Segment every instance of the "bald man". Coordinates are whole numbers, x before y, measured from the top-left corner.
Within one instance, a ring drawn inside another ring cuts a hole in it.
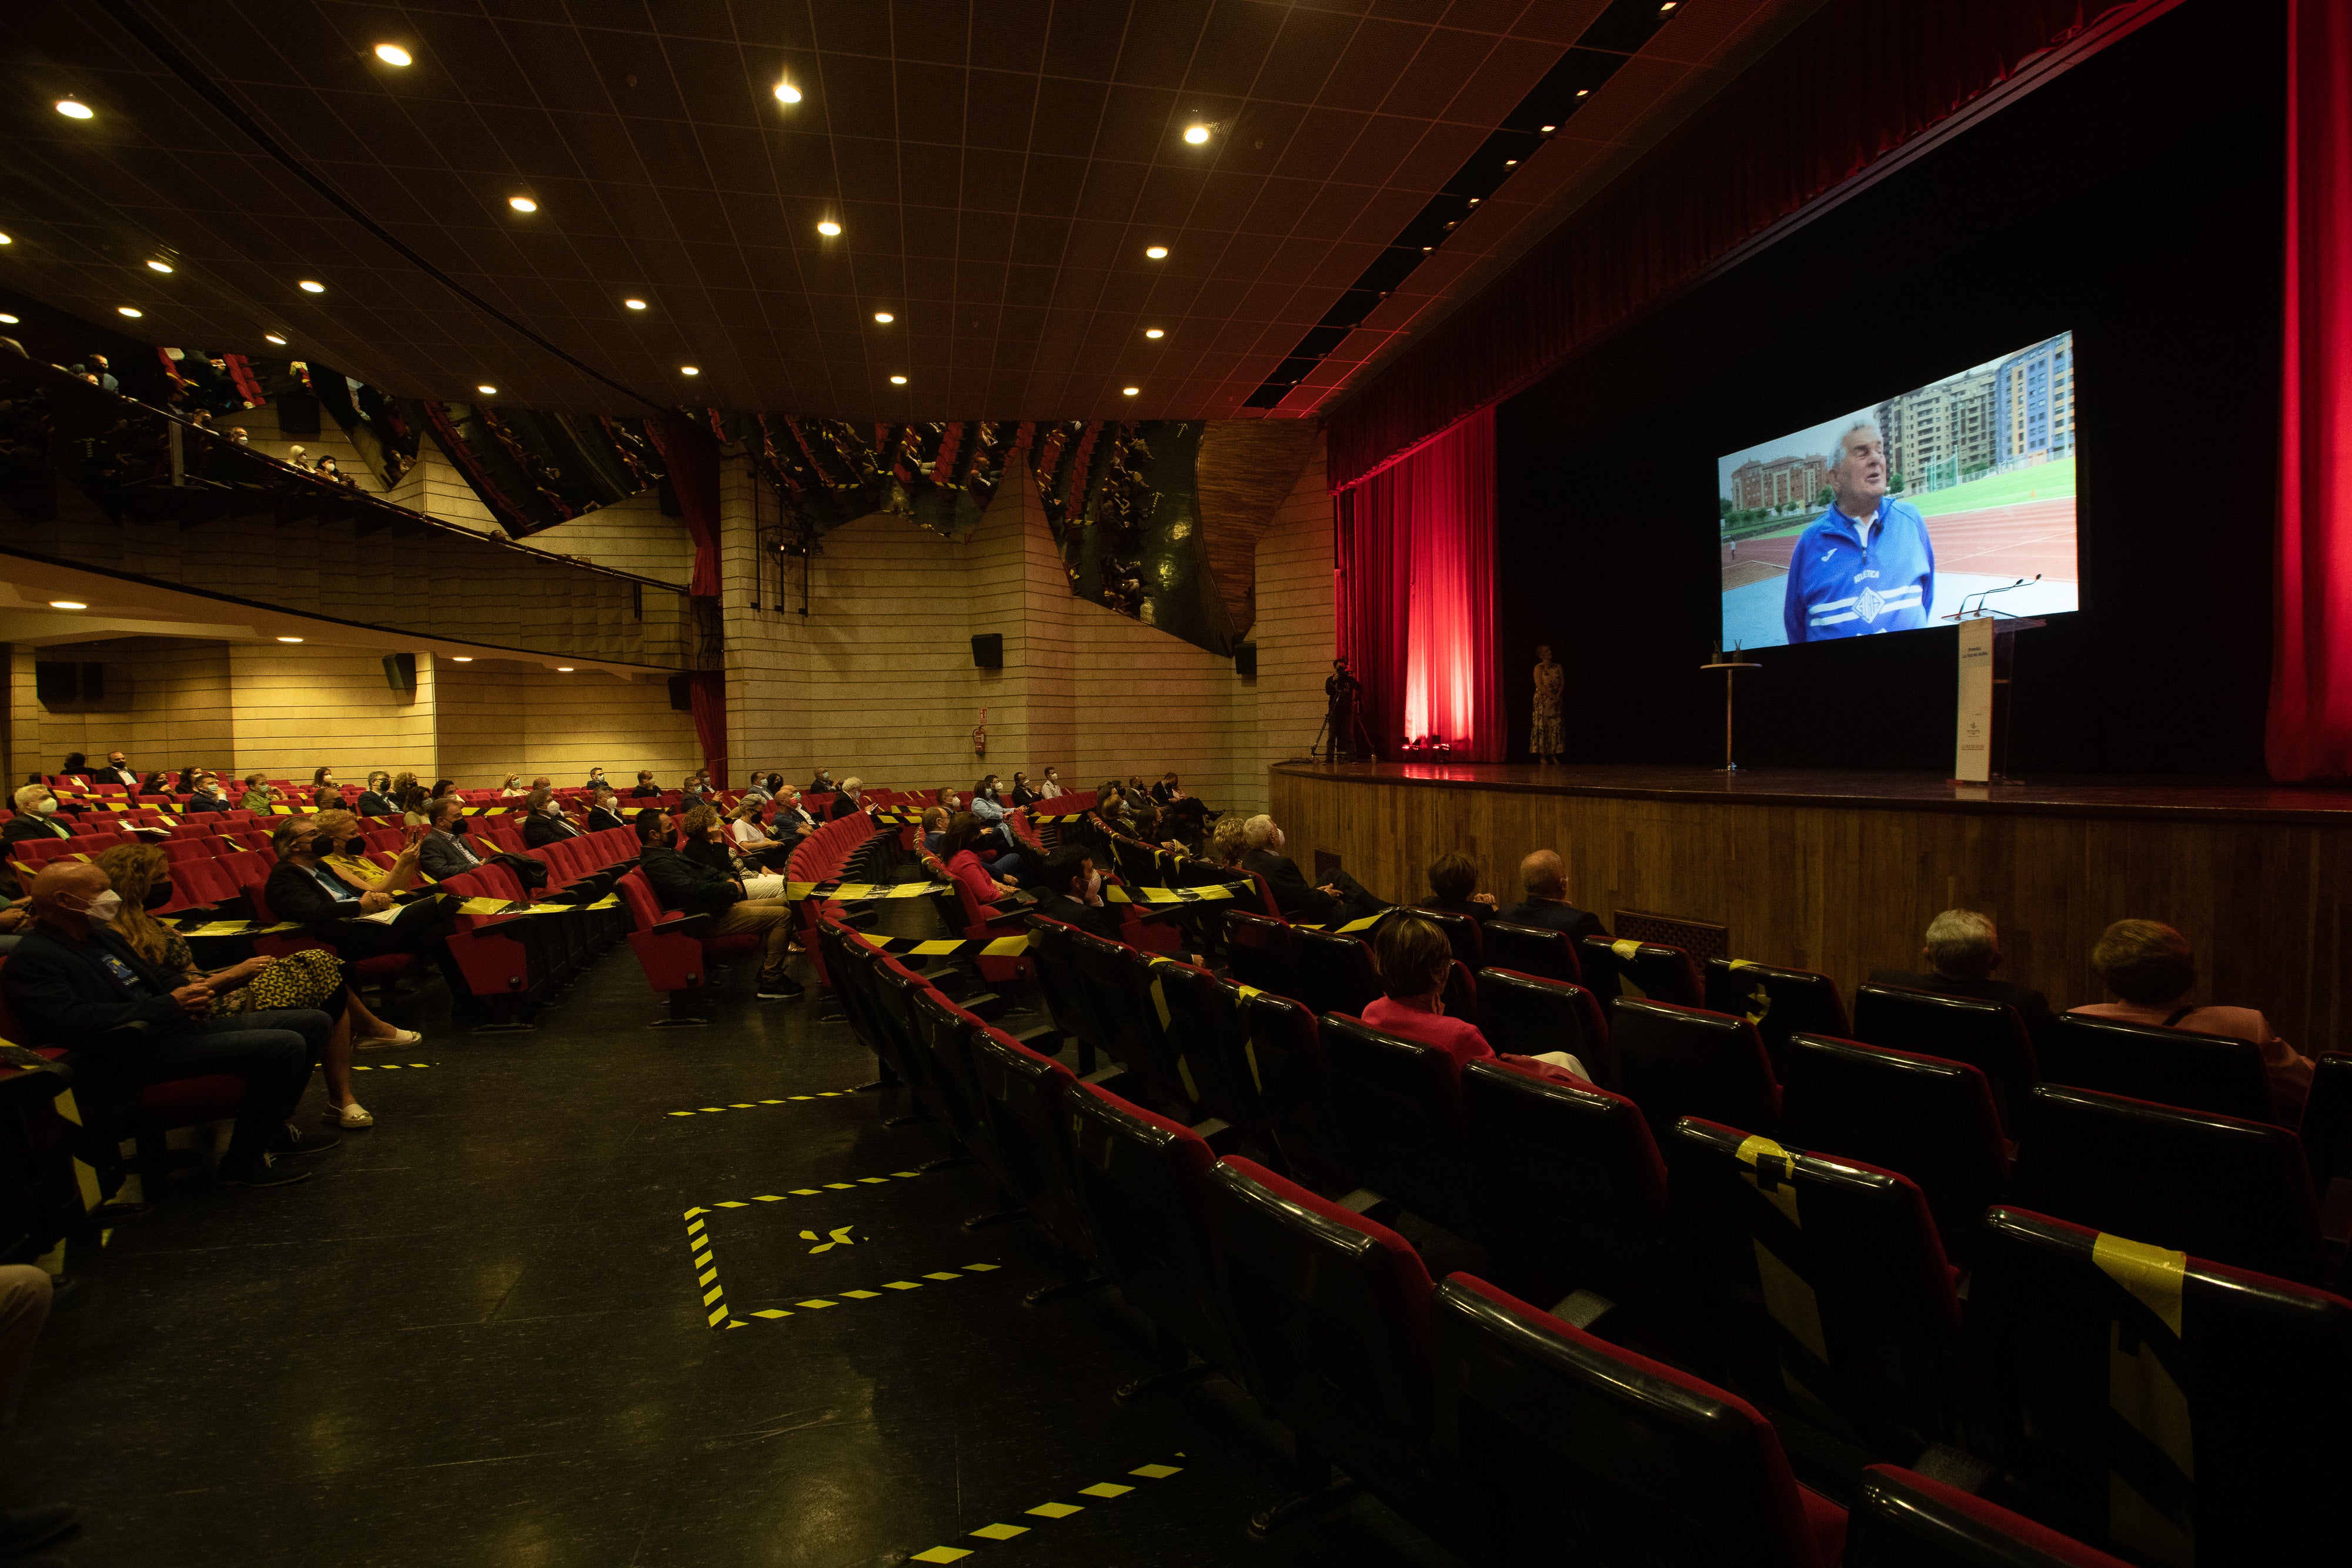
[[[1507,923],[1565,931],[1575,943],[1589,936],[1608,939],[1610,934],[1598,916],[1571,904],[1561,856],[1549,849],[1530,852],[1520,862],[1519,873],[1526,898],[1498,914],[1496,918]],[[1585,986],[1604,1002],[1620,993],[1614,970],[1603,976],[1588,960],[1585,967]]]
[[[278,1009],[211,1016],[215,983],[187,983],[153,967],[108,927],[121,905],[104,872],[92,862],[58,862],[42,870],[29,890],[34,924],[0,972],[0,987],[30,1037],[22,1043],[65,1045],[86,1107],[114,1116],[134,1105],[144,1084],[218,1074],[240,1077],[246,1088],[233,1135],[219,1167],[223,1180],[251,1186],[283,1186],[307,1179],[308,1172],[276,1162],[329,1148],[340,1141],[331,1134],[302,1135],[289,1124],[333,1019],[311,1009]]]

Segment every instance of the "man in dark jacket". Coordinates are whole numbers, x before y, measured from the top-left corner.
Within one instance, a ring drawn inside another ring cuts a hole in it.
[[[285,820],[273,832],[272,846],[279,860],[264,884],[264,900],[279,921],[299,924],[304,935],[330,945],[346,962],[404,952],[434,961],[448,988],[454,1014],[464,1019],[478,1012],[471,988],[446,942],[447,918],[436,897],[416,897],[390,919],[369,918],[394,909],[394,889],[364,892],[347,883],[323,862],[340,849],[334,834],[352,822],[348,813],[327,812]],[[395,863],[392,882],[403,882],[402,866],[420,867],[422,850],[414,846]]]
[[[588,831],[598,831],[629,825],[621,812],[618,800],[610,788],[600,784],[587,820]]]
[[[643,800],[658,798],[662,793],[650,770],[640,770],[636,777],[636,783],[630,791],[631,798]]]
[[[829,820],[840,820],[854,814],[863,809],[860,798],[862,780],[855,776],[843,780],[835,795],[827,814]]]
[[[522,826],[523,837],[528,847],[537,848],[563,840],[583,836],[583,830],[575,826],[564,816],[561,806],[550,790],[534,791],[525,803],[529,814]]]
[[[1031,913],[1085,930],[1108,940],[1120,941],[1118,924],[1100,895],[1101,877],[1094,869],[1091,851],[1084,845],[1066,844],[1056,850],[1046,862],[1042,876],[1043,897]]]
[[[1869,983],[2007,1003],[2017,1010],[2038,1052],[2049,1051],[2055,1020],[2043,992],[1990,977],[2001,960],[1997,926],[1990,917],[1973,911],[1955,908],[1937,915],[1927,928],[1921,957],[1927,969],[1923,973],[1883,969],[1871,972]]]
[[[251,1186],[281,1186],[306,1179],[309,1173],[274,1166],[275,1157],[331,1148],[340,1140],[330,1134],[299,1135],[288,1124],[334,1021],[326,1013],[309,1009],[271,1009],[212,1017],[209,1010],[215,989],[235,988],[268,960],[257,958],[209,980],[183,984],[152,966],[106,927],[121,905],[104,872],[91,862],[68,862],[46,867],[30,890],[37,925],[10,955],[0,986],[33,1042],[67,1046],[85,1108],[110,1119],[133,1107],[143,1084],[218,1074],[236,1076],[247,1084],[234,1134],[219,1166],[223,1179]]]
[[[666,832],[642,849],[638,865],[662,909],[711,916],[711,925],[700,934],[707,938],[754,932],[761,936],[761,962],[757,990],[759,999],[799,999],[805,988],[786,972],[792,934],[790,904],[782,899],[746,900],[742,883],[673,848]]]
[[[1389,907],[1343,871],[1332,882],[1319,886],[1310,885],[1285,852],[1285,835],[1269,816],[1253,817],[1244,827],[1243,867],[1265,878],[1286,918],[1304,924],[1337,925],[1374,915]]]
[[[477,849],[460,831],[464,821],[462,802],[453,795],[432,802],[428,808],[429,831],[416,841],[423,873],[438,883],[480,868],[497,852],[493,846],[488,854]]]
[[[1562,860],[1554,850],[1538,850],[1523,858],[1519,870],[1526,899],[1501,911],[1494,917],[1501,922],[1562,931],[1576,944],[1585,987],[1603,1003],[1622,993],[1613,957],[1604,966],[1580,945],[1588,936],[1608,940],[1611,935],[1598,916],[1571,904]]]

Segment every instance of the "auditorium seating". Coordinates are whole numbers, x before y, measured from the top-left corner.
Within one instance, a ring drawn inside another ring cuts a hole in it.
[[[670,1011],[661,1023],[676,1025],[707,1023],[699,1006],[713,960],[756,953],[761,939],[756,932],[709,938],[698,934],[709,924],[709,916],[663,909],[641,870],[632,868],[616,885],[633,921],[627,938],[652,989],[666,998]]]
[[[1575,942],[1566,932],[1491,919],[1483,926],[1480,936],[1485,967],[1580,985],[1583,979]]]
[[[1066,1101],[1078,1082],[1064,1065],[1032,1050],[990,1025],[972,1038],[971,1059],[980,1110],[1022,1204],[1062,1249],[1069,1279],[1080,1278],[1097,1260],[1097,1248],[1076,1199]]]
[[[1676,1207],[1690,1226],[1692,1263],[1732,1385],[1766,1407],[1786,1406],[1885,1458],[1908,1460],[1929,1445],[1959,1436],[1953,1382],[1960,1343],[1961,1312],[1951,1272],[1923,1197],[1909,1179],[1877,1167],[1797,1150],[1717,1123],[1689,1116],[1679,1122],[1668,1157]]]
[[[1637,988],[1643,998],[1662,1003],[1692,1008],[1705,1006],[1705,985],[1696,962],[1686,949],[1665,945],[1612,940],[1601,936],[1586,936],[1580,942],[1580,962],[1587,971],[1597,975],[1610,972]]]
[[[2143,1025],[2125,1020],[2068,1012],[2057,1018],[2039,1068],[2043,1082],[2103,1092],[2252,1121],[2275,1123],[2280,1119],[2260,1047],[2253,1042],[2191,1030]]]
[[[1773,1427],[1746,1401],[1670,1366],[1611,1344],[1466,1274],[1454,1274],[1434,1298],[1435,1441],[1444,1479],[1462,1524],[1458,1537],[1472,1561],[1665,1564],[1749,1563],[1761,1568],[1833,1568],[1843,1551],[1845,1514],[1832,1500],[1797,1484]]]
[[[1325,1063],[1327,1104],[1332,1127],[1348,1151],[1351,1172],[1362,1186],[1460,1235],[1475,1235],[1485,1228],[1483,1206],[1471,1165],[1454,1058],[1447,1051],[1387,1034],[1351,1017],[1330,1012],[1320,1019],[1320,1041]]]
[[[1694,1114],[1769,1134],[1779,1128],[1780,1091],[1754,1026],[1742,1018],[1638,998],[1619,998],[1609,1004],[1611,1032],[1622,1093],[1641,1108],[1662,1148],[1679,1117]]]
[[[1874,1465],[1864,1469],[1849,1511],[1843,1568],[2128,1568],[2121,1559],[2081,1543],[2033,1520],[1955,1487],[1893,1465]]]
[[[2029,1096],[2011,1187],[2016,1204],[2095,1228],[2305,1283],[2319,1283],[2323,1270],[2318,1222],[2304,1150],[2294,1134],[2278,1127],[2093,1092],[2044,1085]]]
[[[1900,1172],[1920,1187],[1951,1260],[1966,1269],[1971,1260],[1984,1210],[2000,1197],[2009,1172],[2000,1121],[1984,1074],[1969,1064],[1810,1034],[1799,1034],[1790,1040],[1783,1092],[1782,1136],[1790,1145]]]
[[[2004,1128],[2012,1138],[2024,1097],[2039,1078],[2033,1048],[2016,1009],[2004,1003],[1878,985],[1864,985],[1857,989],[1853,1012],[1853,1038],[1873,1045],[1971,1064],[1981,1071],[1991,1087]]]
[[[1238,1128],[1252,1145],[1268,1151],[1277,1148],[1277,1103],[1259,1067],[1250,1035],[1245,994],[1241,987],[1200,967],[1167,960],[1153,961],[1150,971],[1158,1003],[1168,1009],[1167,1036],[1181,1045],[1181,1065],[1199,1112]]]
[[[1497,1053],[1529,1056],[1565,1051],[1583,1063],[1589,1079],[1605,1088],[1614,1088],[1622,1078],[1599,999],[1578,984],[1490,967],[1476,976],[1477,1021],[1481,1032]]]
[[[1224,938],[1229,971],[1237,982],[1286,996],[1296,990],[1291,926],[1276,915],[1256,913],[1236,907],[1224,910]]]
[[[1293,967],[1290,983],[1297,988],[1286,991],[1319,1015],[1334,1013],[1356,1015],[1382,994],[1369,946],[1357,936],[1294,925],[1290,936]]]
[[[1486,965],[1478,922],[1468,915],[1408,905],[1406,912],[1435,926],[1445,935],[1453,949],[1454,959],[1474,973]]]
[[[1801,1032],[1843,1037],[1850,1033],[1847,1015],[1836,986],[1829,977],[1809,970],[1786,968],[1744,960],[1708,959],[1705,966],[1706,1006],[1713,1010],[1747,1017],[1754,1023],[1777,1072],[1785,1073],[1787,1046],[1791,1036]]]
[[[1990,1214],[1969,1301],[1974,1380],[1986,1408],[1987,1457],[1999,1461],[2004,1501],[2063,1531],[2144,1563],[2250,1565],[2326,1561],[2344,1542],[2341,1483],[2352,1467],[2352,1303],[2307,1286],[2020,1208],[2001,1207]]]
[[[2352,1055],[2331,1052],[2319,1056],[2301,1124],[2301,1141],[2306,1153],[2315,1195],[2322,1209],[2324,1233],[2333,1241],[2342,1243],[2352,1226]],[[2346,1272],[2338,1278],[2338,1286],[2352,1285],[2352,1262],[2347,1262]]]
[[[1243,1001],[1250,1057],[1264,1089],[1279,1153],[1290,1173],[1318,1188],[1344,1192],[1357,1186],[1348,1152],[1327,1110],[1327,1070],[1317,1017],[1299,1002],[1268,992],[1252,992]]]

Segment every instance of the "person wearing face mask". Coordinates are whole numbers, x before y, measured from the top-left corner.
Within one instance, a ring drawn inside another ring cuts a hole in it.
[[[618,798],[608,785],[598,784],[593,805],[588,815],[587,827],[591,832],[625,827],[629,825],[622,812]]]
[[[611,787],[605,774],[605,770],[600,767],[594,767],[590,769],[588,777],[583,787],[593,794],[608,790]]]
[[[1243,868],[1265,878],[1283,915],[1291,920],[1319,925],[1343,924],[1375,915],[1389,907],[1342,871],[1322,886],[1310,885],[1285,852],[1285,835],[1270,816],[1257,815],[1244,822]]]
[[[811,784],[806,792],[812,794],[825,794],[833,792],[835,787],[828,768],[819,767],[815,771]]]
[[[5,848],[26,841],[68,838],[74,836],[64,820],[57,815],[58,800],[47,785],[28,784],[18,789],[11,799],[16,815],[0,829],[0,893],[15,897],[20,891],[13,867],[16,855]]]
[[[654,774],[649,770],[640,770],[636,776],[636,782],[630,791],[630,798],[634,800],[656,800],[664,793],[656,781]]]
[[[1048,860],[1043,873],[1044,894],[1034,913],[1113,941],[1120,940],[1118,925],[1101,896],[1102,874],[1094,867],[1092,852],[1084,845],[1067,844],[1055,851]]]
[[[394,953],[406,953],[433,961],[449,988],[454,1017],[468,1023],[481,1011],[446,942],[447,919],[436,898],[419,898],[402,905],[393,896],[418,882],[422,852],[417,844],[407,845],[388,873],[359,858],[364,846],[351,813],[332,811],[283,821],[272,835],[272,849],[279,859],[264,885],[263,900],[278,919],[302,926],[302,935],[325,943],[348,963]]]
[[[321,767],[314,770],[311,796],[311,804],[320,811],[341,808],[346,805],[341,789],[336,785],[332,767]]]
[[[217,776],[208,771],[193,768],[183,773],[183,792],[189,797],[185,809],[189,813],[223,813],[232,809],[232,802]]]
[[[1000,851],[998,866],[1000,873],[1018,876],[1028,868],[1019,842],[1006,819],[1007,813],[998,788],[998,776],[992,773],[976,781],[968,809],[982,826],[984,845]],[[1020,864],[1008,864],[1008,859]]]
[[[118,784],[128,789],[134,790],[138,789],[140,781],[138,774],[128,763],[125,753],[118,749],[110,753],[104,766],[95,771],[94,782],[109,784]]]
[[[369,774],[366,786],[355,803],[354,810],[362,817],[377,818],[395,815],[400,811],[394,796],[391,777],[388,773],[379,770]]]
[[[542,789],[530,795],[526,801],[527,815],[522,830],[527,847],[537,848],[564,840],[583,836],[583,831],[564,816],[561,803],[551,791]]]
[[[335,1146],[334,1135],[302,1135],[288,1125],[334,1020],[315,1009],[270,1009],[215,1016],[214,997],[248,982],[263,960],[205,979],[184,980],[152,965],[109,927],[122,906],[104,871],[90,862],[60,862],[45,868],[30,890],[36,924],[0,972],[0,987],[33,1043],[64,1044],[84,1114],[112,1123],[135,1108],[142,1085],[219,1074],[239,1077],[246,1086],[234,1133],[218,1168],[223,1180],[251,1186],[283,1186],[306,1179],[309,1173],[278,1162]]]
[[[1059,778],[1057,768],[1049,765],[1044,771],[1043,779],[1036,789],[1037,798],[1041,800],[1052,800],[1067,793]]]

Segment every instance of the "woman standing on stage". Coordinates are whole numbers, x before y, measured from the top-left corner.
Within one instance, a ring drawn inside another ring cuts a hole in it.
[[[1562,703],[1565,683],[1565,668],[1554,660],[1550,645],[1538,645],[1538,662],[1534,669],[1534,706],[1529,752],[1542,762],[1557,761],[1563,748],[1562,733]]]

